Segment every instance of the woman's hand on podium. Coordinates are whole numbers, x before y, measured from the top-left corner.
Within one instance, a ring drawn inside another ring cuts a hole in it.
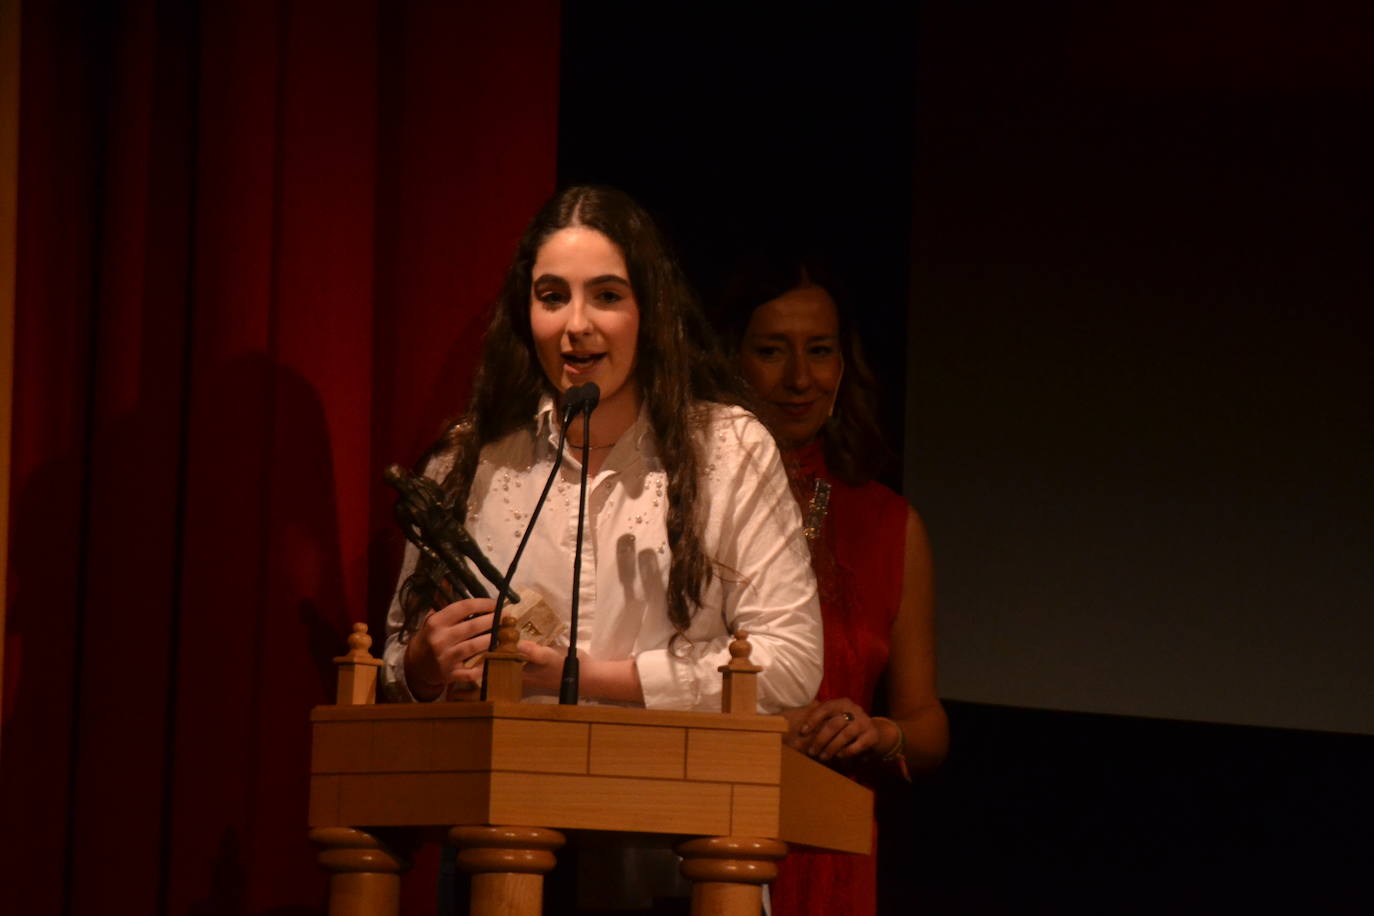
[[[579,682],[579,697],[643,704],[644,696],[634,658],[612,660],[589,658],[585,650],[578,649],[580,675]],[[525,686],[547,690],[560,689],[567,652],[566,646],[546,646],[523,639],[519,644],[519,651],[526,658],[523,674]]]
[[[545,646],[529,640],[521,640],[518,645],[519,651],[524,658],[523,679],[525,686],[556,691],[560,685],[563,666],[566,656],[566,648]],[[579,659],[585,659],[585,653],[579,652]]]
[[[405,659],[406,683],[417,700],[434,699],[448,684],[455,683],[470,687],[480,686],[483,666],[466,667],[466,661],[489,649],[491,614],[496,602],[488,598],[471,598],[458,601],[427,615],[407,645]]]
[[[878,724],[855,702],[847,698],[839,698],[783,712],[790,727],[783,741],[789,746],[823,762],[848,759],[877,749],[883,737]]]

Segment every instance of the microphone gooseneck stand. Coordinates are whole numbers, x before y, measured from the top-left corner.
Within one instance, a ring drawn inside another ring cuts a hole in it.
[[[508,595],[514,594],[510,589],[510,583],[563,461],[567,430],[573,419],[580,413],[588,416],[599,400],[599,389],[593,382],[568,389],[564,396],[557,451],[552,469],[533,509],[521,540],[505,574],[492,615],[492,626],[490,631],[488,651],[494,651],[498,644],[498,633],[502,612]],[[484,660],[480,696],[480,700],[487,700],[489,664]]]
[[[580,596],[580,577],[583,542],[586,492],[587,488],[591,413],[590,409],[583,414],[583,443],[581,449],[581,463],[578,518],[571,597],[569,645],[562,672],[559,700],[560,705],[577,705],[579,692],[580,670],[577,652],[578,620]],[[599,400],[599,389],[595,390]],[[595,383],[588,383],[595,389]]]

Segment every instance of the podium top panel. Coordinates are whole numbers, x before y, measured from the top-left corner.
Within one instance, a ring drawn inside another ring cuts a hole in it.
[[[562,705],[547,703],[471,702],[437,702],[433,703],[393,703],[362,705],[325,705],[314,707],[311,713],[311,722],[380,721],[403,721],[484,718],[596,723],[751,731],[784,734],[788,724],[781,716],[739,715],[712,712],[650,709],[601,705]]]

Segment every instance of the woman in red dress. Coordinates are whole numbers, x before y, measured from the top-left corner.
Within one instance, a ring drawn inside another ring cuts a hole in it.
[[[949,726],[936,689],[932,568],[925,528],[916,512],[898,494],[872,479],[888,455],[875,417],[875,382],[836,303],[836,284],[813,265],[797,261],[756,264],[738,274],[727,299],[756,306],[734,311],[748,319],[738,335],[740,364],[790,461],[793,480],[811,542],[824,622],[824,677],[815,703],[784,713],[791,725],[786,743],[865,782],[889,767],[907,776],[936,769],[947,752]],[[876,909],[876,856],[796,852],[787,858],[771,891],[774,916],[801,914],[873,914]],[[871,716],[879,679],[886,673],[886,717]]]

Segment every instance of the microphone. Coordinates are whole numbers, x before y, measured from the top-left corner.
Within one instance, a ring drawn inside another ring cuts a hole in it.
[[[584,535],[585,503],[587,486],[590,430],[590,415],[599,402],[600,390],[594,381],[569,389],[565,396],[566,425],[581,411],[583,416],[583,444],[581,448],[581,465],[578,518],[571,601],[569,646],[561,676],[559,701],[560,705],[577,705],[579,689],[580,671],[577,649],[581,561]]]
[[[567,389],[563,397],[563,420],[559,429],[559,439],[554,463],[541,493],[532,511],[523,535],[499,589],[490,632],[488,651],[496,651],[502,611],[508,594],[512,595],[510,583],[529,540],[537,519],[546,501],[563,459],[568,425],[579,412],[588,417],[599,401],[600,389],[593,381]],[[489,667],[484,660],[480,699],[486,700]],[[572,616],[574,629],[576,625],[577,597],[574,593]],[[586,452],[584,447],[583,460],[583,486],[585,491],[585,474]],[[579,518],[579,531],[578,548],[580,561],[581,527]],[[576,636],[575,629],[570,639],[575,647]]]
[[[565,393],[563,399],[563,423],[565,428],[574,418],[581,413],[588,415],[595,409],[599,402],[600,393],[599,386],[594,382],[588,382],[581,385],[571,387]]]

